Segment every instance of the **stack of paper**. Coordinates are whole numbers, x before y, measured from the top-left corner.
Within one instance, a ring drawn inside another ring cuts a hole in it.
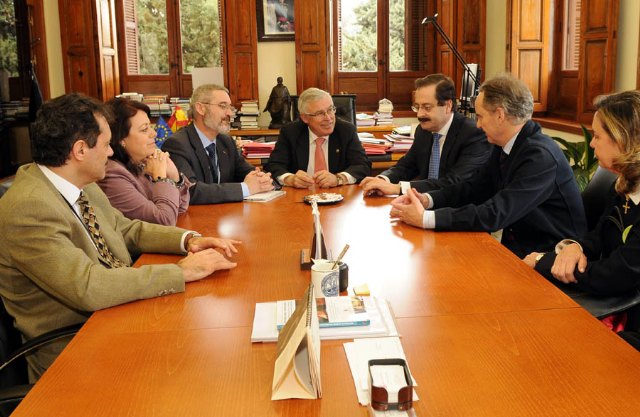
[[[248,142],[243,145],[242,151],[245,158],[269,158],[271,153],[275,146],[275,142]]]
[[[282,196],[286,194],[286,191],[282,190],[271,190],[273,191],[268,191],[251,195],[244,198],[244,201],[255,202],[267,202],[273,200]]]

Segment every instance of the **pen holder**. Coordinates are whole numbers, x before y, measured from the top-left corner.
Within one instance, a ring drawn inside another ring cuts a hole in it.
[[[343,292],[347,290],[349,281],[349,266],[345,263],[341,261],[339,263],[338,261],[339,275],[339,292]]]

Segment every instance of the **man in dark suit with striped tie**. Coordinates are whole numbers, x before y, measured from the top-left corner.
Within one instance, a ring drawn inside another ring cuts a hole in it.
[[[365,195],[388,195],[405,194],[409,188],[415,188],[421,192],[437,189],[447,185],[469,179],[477,169],[485,163],[490,153],[490,146],[483,131],[475,126],[475,122],[456,112],[455,86],[450,78],[442,74],[432,74],[416,80],[415,85],[416,89],[412,109],[416,112],[420,124],[416,130],[414,142],[407,154],[402,157],[395,166],[384,171],[376,177],[366,177],[361,184]]]
[[[228,134],[230,130],[232,107],[228,91],[225,87],[212,84],[204,84],[195,89],[190,101],[190,110],[194,122],[178,131],[163,144],[162,150],[169,153],[178,170],[187,176],[193,185],[190,189],[190,204],[208,204],[239,201],[250,195],[272,190],[273,186],[270,175],[255,169],[238,153],[234,142]]]

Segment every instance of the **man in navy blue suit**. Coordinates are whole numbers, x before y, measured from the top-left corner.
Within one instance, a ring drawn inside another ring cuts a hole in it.
[[[308,188],[315,185],[325,188],[357,183],[370,173],[371,164],[368,159],[357,135],[356,127],[352,124],[336,118],[336,108],[330,94],[317,88],[309,88],[300,95],[298,102],[300,119],[283,127],[274,149],[271,154],[266,170],[283,185],[298,188]]]
[[[469,179],[486,161],[490,153],[491,148],[483,131],[475,126],[475,122],[456,112],[455,86],[452,79],[442,74],[432,74],[416,80],[413,108],[420,123],[415,132],[415,139],[409,151],[396,164],[376,177],[367,177],[360,183],[365,195],[386,195],[405,194],[410,187],[424,192]]]
[[[551,139],[542,133],[539,124],[530,120],[533,112],[533,98],[525,83],[509,75],[501,75],[483,83],[476,101],[477,126],[485,131],[488,141],[494,145],[488,161],[472,179],[422,194],[414,190],[392,201],[391,216],[411,225],[428,229],[442,230],[495,231],[502,229],[502,243],[518,256],[522,257],[534,251],[545,252],[553,249],[558,241],[570,236],[575,237],[583,235],[586,231],[586,220],[579,190],[571,169],[559,146]]]

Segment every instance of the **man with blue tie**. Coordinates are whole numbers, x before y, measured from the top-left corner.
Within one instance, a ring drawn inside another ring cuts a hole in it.
[[[533,96],[524,83],[510,75],[500,75],[483,83],[475,104],[478,127],[484,130],[493,149],[487,163],[470,179],[422,194],[413,189],[392,201],[391,216],[413,226],[434,230],[479,231],[495,232],[502,229],[502,244],[521,257],[533,252],[545,252],[553,249],[557,242],[568,236],[574,237],[581,236],[586,232],[586,219],[579,190],[571,169],[559,146],[541,131],[541,127],[531,119],[533,111]]]
[[[232,138],[228,136],[233,112],[228,90],[224,87],[212,84],[204,84],[195,89],[190,101],[190,111],[193,117],[193,123],[181,129],[164,142],[162,150],[169,153],[178,170],[186,175],[193,184],[190,190],[190,204],[208,204],[239,201],[250,195],[272,190],[273,186],[270,175],[253,168],[239,153]]]
[[[475,126],[475,122],[456,112],[455,86],[450,78],[442,74],[432,74],[416,80],[416,87],[412,109],[416,112],[420,124],[416,130],[414,142],[407,154],[402,157],[395,166],[388,169],[376,177],[366,177],[361,184],[365,195],[389,195],[404,194],[412,187],[421,192],[432,190],[470,178],[476,170],[486,162],[490,152],[490,147],[483,132]]]

